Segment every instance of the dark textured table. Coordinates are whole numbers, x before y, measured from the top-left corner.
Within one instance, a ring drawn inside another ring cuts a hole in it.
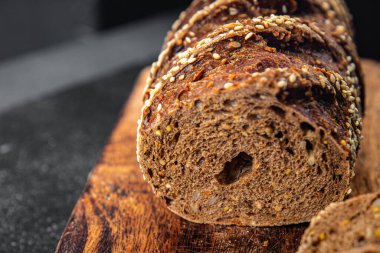
[[[103,79],[75,86],[75,87],[11,109],[0,114],[0,251],[9,253],[16,252],[53,252],[74,205],[84,187],[89,172],[96,162],[118,118],[119,113],[131,90],[134,81],[143,66],[136,66],[121,71]]]

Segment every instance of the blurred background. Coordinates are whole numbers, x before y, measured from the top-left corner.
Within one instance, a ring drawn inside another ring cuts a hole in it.
[[[126,24],[168,11],[178,11],[186,7],[192,0],[186,0],[144,1],[144,3],[132,1],[118,0],[37,0],[30,1],[21,0],[0,0],[0,31],[2,31],[2,35],[0,43],[0,62],[4,60],[46,47],[91,34],[98,33],[102,33],[119,28]],[[352,0],[346,0],[354,16],[355,25],[357,29],[357,38],[361,55],[367,57],[380,58],[380,51],[375,40],[371,40],[372,35],[367,34],[371,27],[375,28],[376,12],[376,7],[372,4],[363,5],[362,1]]]
[[[116,0],[0,0],[0,190],[0,252],[53,252],[72,209],[85,184],[88,173],[95,163],[116,121],[124,103],[140,70],[151,63],[158,55],[165,35],[172,23],[191,0],[134,1]],[[379,25],[376,6],[356,0],[347,0],[354,17],[357,44],[362,57],[380,59],[380,48],[376,39]]]

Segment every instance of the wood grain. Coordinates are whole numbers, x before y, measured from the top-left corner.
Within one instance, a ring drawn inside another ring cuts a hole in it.
[[[148,184],[144,182],[136,161],[135,149],[136,125],[142,103],[141,95],[147,74],[147,69],[141,75],[120,119],[100,160],[90,176],[86,187],[75,207],[56,249],[57,253],[102,252],[295,252],[298,246],[303,232],[308,224],[269,228],[259,228],[228,226],[200,225],[183,220],[166,209],[163,203],[153,195],[152,191]],[[364,64],[367,84],[367,110],[364,125],[364,140],[358,163],[357,175],[353,184],[353,195],[380,190],[380,133],[376,128],[380,121],[380,84],[380,64],[366,60]]]

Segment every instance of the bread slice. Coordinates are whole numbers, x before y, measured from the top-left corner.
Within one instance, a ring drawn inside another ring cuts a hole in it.
[[[208,1],[196,0],[173,27],[173,31],[169,35],[157,62],[153,64],[144,95],[145,103],[139,123],[137,139],[137,154],[142,173],[157,195],[165,200],[169,209],[188,220],[201,223],[231,224],[257,226],[271,226],[298,223],[307,221],[330,203],[342,200],[350,191],[349,186],[361,138],[361,120],[363,109],[363,90],[359,61],[351,36],[350,19],[343,2],[335,0],[273,1],[223,0]],[[288,12],[294,16],[281,15]]]
[[[313,218],[309,227],[303,236],[298,253],[325,253],[334,252],[357,253],[380,253],[380,194],[368,194],[356,197],[341,203],[334,203],[328,206],[325,210],[320,212],[317,216]]]

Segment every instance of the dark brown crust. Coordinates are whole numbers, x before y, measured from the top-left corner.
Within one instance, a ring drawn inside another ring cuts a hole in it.
[[[363,109],[363,89],[360,64],[352,38],[351,19],[343,2],[338,0],[278,1],[260,1],[228,0],[200,1],[193,2],[187,11],[183,13],[169,34],[158,62],[153,65],[144,96],[145,104],[142,110],[142,117],[139,124],[137,153],[143,173],[159,195],[166,197],[163,193],[166,180],[155,178],[158,174],[149,172],[163,169],[160,163],[165,164],[165,144],[161,137],[166,128],[173,129],[166,120],[179,112],[191,111],[198,101],[226,92],[234,96],[234,90],[260,83],[269,96],[280,103],[280,107],[287,111],[295,110],[306,118],[310,125],[323,129],[328,138],[332,139],[345,155],[342,166],[347,159],[350,170],[344,172],[352,176],[361,137],[361,120]],[[173,211],[188,219],[200,222],[206,222],[185,215],[172,207]],[[267,221],[255,225],[278,225],[284,223],[280,221],[273,222]],[[164,159],[153,163],[147,161],[158,155]],[[241,220],[235,224],[252,224]],[[306,216],[298,221],[306,221],[310,216]],[[337,200],[342,200],[345,192]],[[298,222],[290,219],[292,224]],[[270,14],[285,14],[292,16]],[[156,141],[154,135],[159,137]]]

